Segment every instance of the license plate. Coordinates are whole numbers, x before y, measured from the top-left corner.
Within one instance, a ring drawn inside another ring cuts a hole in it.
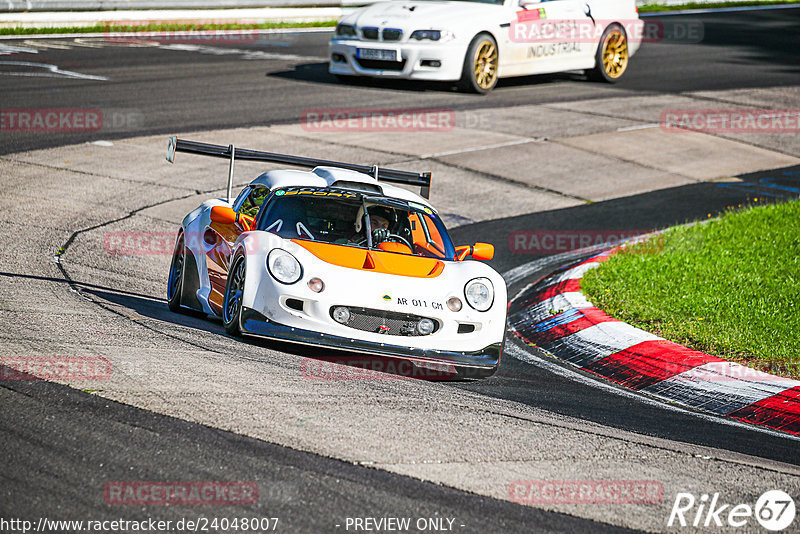
[[[358,48],[355,55],[360,59],[367,59],[389,61],[399,61],[397,51],[388,49],[372,49]]]

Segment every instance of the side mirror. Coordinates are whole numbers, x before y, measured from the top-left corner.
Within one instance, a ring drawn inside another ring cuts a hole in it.
[[[232,208],[224,206],[214,206],[211,210],[210,217],[211,221],[222,224],[232,224],[236,222],[237,216],[236,212]]]
[[[459,261],[463,261],[467,256],[471,256],[474,260],[488,261],[493,259],[494,255],[494,245],[487,243],[477,243],[471,246],[467,245],[456,247],[456,259]]]

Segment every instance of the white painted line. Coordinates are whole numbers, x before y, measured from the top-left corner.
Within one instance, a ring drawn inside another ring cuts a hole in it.
[[[616,321],[600,323],[556,340],[543,347],[547,350],[554,345],[568,347],[572,351],[593,354],[592,360],[596,360],[627,349],[642,342],[659,340],[664,339],[655,335],[632,326],[626,323]]]
[[[800,385],[798,381],[767,374],[732,362],[725,361],[707,363],[654,384],[644,389],[648,393],[684,404],[689,406],[724,415],[796,386]]]
[[[523,144],[544,142],[545,138],[537,138],[533,139],[523,139],[488,145],[463,149],[449,151],[424,155],[420,156],[420,159],[428,159],[446,156],[492,149]]]
[[[39,42],[34,43],[30,40],[26,40],[22,43],[31,46],[36,46],[37,48],[52,49],[63,50],[67,50],[71,49],[71,46],[61,43],[57,42],[45,42],[47,43]]]
[[[48,34],[28,35],[6,35],[0,36],[0,40],[19,40],[32,39],[41,40],[71,38],[108,38],[110,34],[121,37],[125,35],[120,32],[100,32],[84,33],[78,32],[76,33]],[[314,27],[304,28],[286,28],[264,29],[242,30],[225,30],[223,31],[230,32],[269,34],[315,33],[334,32],[334,27]],[[178,32],[167,31],[157,32],[145,32],[149,35],[156,37],[168,37],[176,35],[197,36],[207,35],[210,30],[202,30],[192,31]],[[139,32],[130,32],[131,37],[135,36]]]
[[[50,64],[42,63],[14,61],[0,61],[0,65],[26,67],[43,69],[47,72],[39,72],[21,71],[17,72],[0,70],[0,75],[30,77],[55,77],[72,78],[89,80],[108,81],[107,77],[83,74],[71,71],[61,70],[58,66]]]
[[[521,318],[528,318],[535,323],[537,323],[550,318],[557,314],[570,309],[582,309],[595,307],[586,298],[581,292],[565,292],[537,303],[531,306],[520,315]]]
[[[544,287],[548,287],[569,280],[581,279],[585,276],[586,272],[599,266],[601,262],[591,262],[587,263],[581,264],[551,278]]]
[[[322,61],[327,59],[326,57],[314,56],[304,56],[266,52],[259,50],[253,50],[211,46],[190,44],[170,44],[160,46],[160,49],[180,51],[195,52],[203,54],[220,56],[225,55],[241,55],[241,59],[250,60],[275,60],[298,61]]]
[[[20,53],[37,54],[38,50],[34,48],[26,48],[1,44],[0,45],[0,55],[8,55]]]
[[[103,48],[106,44],[101,42],[100,43],[96,42],[88,42],[83,38],[77,38],[73,40],[72,44],[75,46],[89,48]]]
[[[635,126],[621,127],[616,130],[618,132],[632,131],[655,128],[660,125],[657,123],[648,123],[650,124],[639,125]]]

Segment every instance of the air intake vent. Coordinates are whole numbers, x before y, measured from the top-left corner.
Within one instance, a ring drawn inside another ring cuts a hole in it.
[[[288,298],[286,301],[286,306],[292,309],[299,311],[303,311],[304,303],[303,301],[298,299],[292,298]]]
[[[332,307],[330,312],[334,320],[354,329],[392,336],[417,336],[428,335],[437,331],[440,326],[436,320],[410,314],[406,314],[381,310],[362,308],[346,308],[348,312],[346,321],[339,321],[334,315],[334,310],[338,307]],[[429,321],[433,325],[428,334],[418,328],[421,321]]]
[[[369,192],[374,193],[383,194],[382,189],[378,185],[353,181],[339,180],[331,184],[330,188],[336,188]]]
[[[402,36],[402,30],[396,29],[391,29],[387,28],[383,30],[382,35],[384,41],[399,41]]]

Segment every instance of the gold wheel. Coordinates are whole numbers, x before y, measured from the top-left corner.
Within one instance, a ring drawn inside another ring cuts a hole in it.
[[[626,70],[629,58],[627,40],[622,30],[614,27],[607,35],[603,42],[602,62],[604,71],[607,76],[612,79],[619,78]]]
[[[476,85],[483,90],[488,90],[492,88],[496,81],[497,76],[498,54],[496,44],[488,39],[483,41],[478,45],[474,59],[474,77]]]

